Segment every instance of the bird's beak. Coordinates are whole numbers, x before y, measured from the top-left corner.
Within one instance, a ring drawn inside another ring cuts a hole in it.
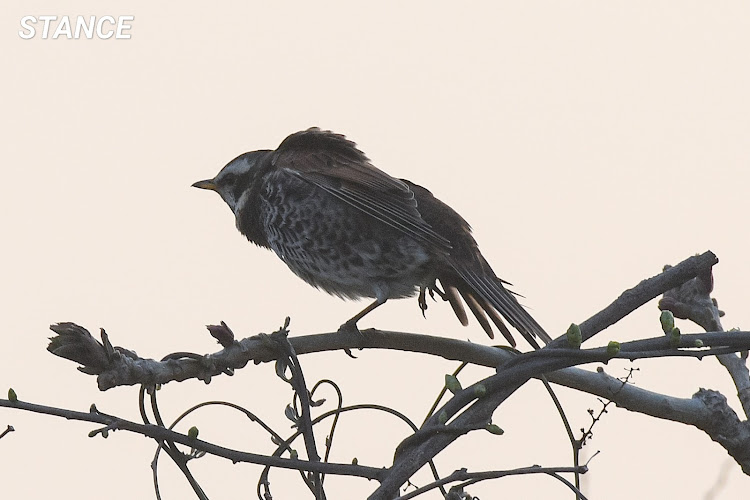
[[[207,180],[203,180],[196,182],[192,185],[192,187],[217,191],[217,185],[215,184],[213,179],[209,179]]]

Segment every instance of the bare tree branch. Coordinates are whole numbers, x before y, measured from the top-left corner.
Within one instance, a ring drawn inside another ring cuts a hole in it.
[[[709,296],[713,286],[712,280],[695,278],[666,292],[659,303],[659,309],[671,311],[677,318],[690,320],[708,331],[724,331],[719,318],[724,314],[718,308],[717,302]],[[719,361],[725,368],[736,386],[738,397],[743,409],[746,418],[750,417],[750,373],[744,358],[739,355],[733,353],[716,356]]]
[[[696,277],[710,277],[712,266],[718,263],[718,258],[710,250],[700,255],[691,257],[653,277],[643,280],[636,286],[623,292],[614,302],[587,320],[580,324],[582,335],[584,342],[603,330],[619,321],[626,316],[651,300],[678,286]],[[554,340],[549,346],[559,347],[565,345],[567,339],[563,336]]]
[[[676,317],[694,320],[709,333],[654,338],[619,344],[615,349],[571,349],[564,335],[543,349],[520,355],[513,351],[437,337],[368,329],[364,335],[340,333],[311,335],[289,338],[291,349],[298,354],[324,351],[372,348],[393,349],[437,355],[448,359],[498,368],[497,373],[458,393],[433,414],[417,432],[399,446],[393,466],[380,476],[381,484],[370,499],[390,499],[411,475],[462,434],[485,427],[498,406],[529,379],[546,375],[550,381],[609,399],[629,410],[695,426],[724,447],[746,472],[750,475],[750,430],[746,421],[740,421],[721,394],[700,389],[691,399],[676,398],[627,385],[599,370],[595,373],[571,366],[592,362],[606,362],[614,358],[635,360],[648,357],[689,356],[701,359],[706,356],[719,356],[734,380],[746,414],[750,408],[750,378],[743,358],[732,353],[750,350],[750,332],[722,332],[716,303],[709,296],[712,286],[711,267],[719,261],[713,253],[707,252],[672,267],[624,292],[610,305],[579,325],[584,342],[660,294],[665,294],[659,307],[671,310]],[[195,378],[209,382],[213,376],[232,373],[252,360],[256,364],[278,359],[280,349],[263,334],[237,341],[226,325],[208,328],[224,347],[221,351],[205,356],[188,353],[177,353],[160,362],[140,358],[127,349],[112,347],[104,331],[100,344],[83,328],[70,322],[51,326],[58,336],[53,338],[48,349],[55,354],[82,364],[81,372],[97,375],[99,389],[104,390],[121,385],[156,384]]]
[[[612,400],[619,406],[628,410],[663,419],[694,426],[705,432],[715,441],[725,448],[740,466],[745,474],[750,474],[750,422],[740,420],[728,404],[725,397],[718,392],[701,389],[691,398],[679,398],[657,393],[631,385],[623,386],[621,381],[609,375],[601,368],[595,373],[578,368],[571,367],[551,373],[547,376],[551,382]]]
[[[180,358],[170,354],[165,362],[119,354],[126,349],[118,348],[98,374],[97,380],[100,389],[104,390],[123,385],[154,385],[194,378],[209,382],[213,376],[232,373],[234,369],[243,368],[251,361],[256,364],[276,360],[276,346],[264,335],[257,335],[239,341],[215,353],[204,356],[190,353],[179,353]],[[515,352],[453,339],[417,334],[376,330],[366,330],[365,335],[334,332],[288,338],[298,354],[351,349],[389,349],[435,355],[451,360],[463,361],[492,368],[518,358]],[[702,334],[683,334],[678,349],[669,345],[668,340],[662,337],[623,343],[617,355],[607,355],[604,348],[559,351],[551,349],[543,349],[525,354],[532,357],[565,357],[576,360],[576,364],[607,361],[612,358],[635,359],[650,357],[679,356],[703,357],[714,354],[711,350],[692,350],[698,340],[706,347],[727,348],[738,351],[749,348],[750,332],[709,332]],[[72,323],[62,323],[51,327],[55,332],[64,332],[69,347],[79,336],[85,344],[96,342],[86,329]],[[92,374],[94,367],[86,366],[81,371]]]

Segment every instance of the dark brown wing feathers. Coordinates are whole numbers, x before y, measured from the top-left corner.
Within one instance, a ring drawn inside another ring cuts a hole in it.
[[[356,145],[341,135],[313,128],[288,136],[272,155],[272,166],[308,181],[344,201],[421,242],[426,243],[439,262],[436,272],[448,300],[461,323],[467,325],[467,316],[459,298],[461,296],[490,338],[494,337],[488,317],[512,345],[516,345],[501,315],[534,346],[534,334],[547,343],[550,339],[546,333],[503,285],[503,281],[497,277],[479,251],[468,223],[452,209],[437,199],[427,190],[406,180],[399,180],[374,167]]]
[[[354,144],[343,136],[313,128],[290,135],[281,144],[274,153],[272,162],[275,167],[312,183],[340,199],[416,239],[445,252],[451,247],[449,241],[439,234],[424,221],[417,207],[417,202],[411,189],[403,182],[372,166],[367,158]]]
[[[534,336],[538,337],[546,343],[552,339],[523,307],[512,293],[503,285],[504,281],[497,277],[480,252],[471,232],[470,226],[459,214],[436,198],[427,190],[415,184],[405,181],[415,194],[420,212],[427,223],[451,242],[451,252],[445,259],[445,265],[438,273],[438,277],[445,290],[456,288],[488,335],[493,338],[492,330],[487,319],[487,315],[511,344],[516,345],[511,334],[504,322],[503,318],[524,336],[531,345],[536,345]],[[448,298],[455,312],[457,308],[448,294]]]

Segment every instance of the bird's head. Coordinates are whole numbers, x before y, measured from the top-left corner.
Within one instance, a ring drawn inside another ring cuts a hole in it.
[[[231,161],[213,178],[196,182],[191,187],[211,190],[217,192],[232,210],[236,214],[238,207],[242,206],[241,199],[244,193],[248,193],[259,172],[264,161],[270,150],[260,150],[242,154]]]

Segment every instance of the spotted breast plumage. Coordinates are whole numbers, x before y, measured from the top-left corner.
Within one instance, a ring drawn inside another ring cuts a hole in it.
[[[354,329],[361,318],[388,300],[418,295],[422,311],[427,308],[425,293],[437,294],[450,303],[461,324],[468,325],[464,302],[489,336],[494,338],[491,321],[511,344],[516,344],[503,318],[536,347],[535,336],[548,343],[551,338],[519,303],[504,281],[497,277],[480,252],[468,224],[461,216],[422,187],[408,181],[394,178],[373,166],[356,145],[341,135],[313,128],[288,136],[276,150],[261,150],[242,154],[227,164],[213,179],[197,182],[192,186],[217,191],[234,213],[238,230],[255,244],[272,250],[298,276],[308,283],[335,295],[348,299],[375,298],[369,306],[342,325],[341,329]]]

